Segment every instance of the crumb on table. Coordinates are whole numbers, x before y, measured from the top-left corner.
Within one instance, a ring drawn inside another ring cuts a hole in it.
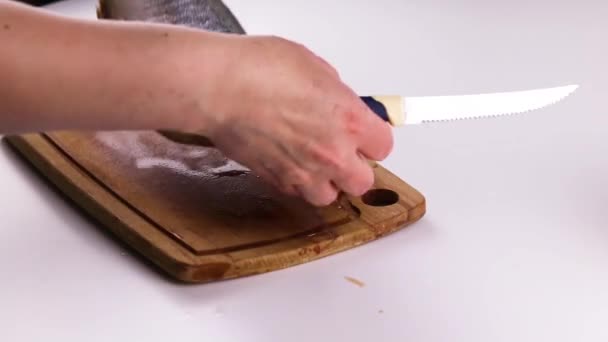
[[[350,282],[360,287],[364,287],[366,285],[363,282],[357,279],[351,277],[345,276],[345,279]]]

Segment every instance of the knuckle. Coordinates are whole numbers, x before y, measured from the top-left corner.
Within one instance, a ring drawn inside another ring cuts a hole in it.
[[[283,185],[278,188],[285,194],[293,196],[297,195],[297,191],[296,191],[294,186],[292,185]]]
[[[292,168],[285,171],[283,178],[283,182],[284,186],[290,187],[294,185],[300,186],[302,185],[306,185],[310,184],[311,177],[307,173],[302,170],[296,168]]]
[[[319,146],[318,145],[310,148],[309,153],[311,157],[316,163],[321,164],[323,168],[325,168],[339,172],[343,170],[347,167],[345,160],[338,151],[337,153],[336,150],[338,149]]]
[[[362,124],[355,113],[356,112],[349,111],[345,116],[345,121],[344,123],[346,132],[350,135],[355,136],[360,136],[364,133],[365,129],[365,125]]]
[[[334,187],[330,185],[328,181],[321,182],[315,182],[310,184],[306,186],[299,186],[300,192],[307,201],[315,206],[326,206],[331,204],[337,199],[338,193]]]
[[[333,109],[333,113],[332,113],[335,117],[339,118],[341,127],[345,130],[346,133],[352,136],[360,136],[365,132],[366,126],[362,117],[365,110],[361,108],[358,104],[350,104],[345,102],[344,104],[336,104]]]

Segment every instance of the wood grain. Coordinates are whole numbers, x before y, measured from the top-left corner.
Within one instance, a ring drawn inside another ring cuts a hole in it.
[[[181,281],[199,283],[252,275],[272,271],[315,260],[374,240],[403,228],[423,217],[427,206],[423,195],[379,164],[373,164],[376,180],[373,191],[362,197],[343,196],[332,205],[322,208],[313,207],[300,199],[281,194],[250,172],[211,147],[184,145],[173,142],[157,132],[55,132],[46,134],[31,134],[4,138],[10,145],[79,206],[98,220],[101,225],[112,232],[171,276]]]

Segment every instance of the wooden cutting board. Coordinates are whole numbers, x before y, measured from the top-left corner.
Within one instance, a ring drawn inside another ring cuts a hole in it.
[[[342,196],[335,204],[322,208],[316,208],[299,199],[281,194],[214,148],[185,145],[172,142],[156,132],[57,132],[50,134],[36,134],[6,137],[6,141],[64,193],[108,229],[171,276],[186,282],[208,282],[267,272],[307,262],[363,244],[398,230],[420,219],[425,213],[425,198],[415,189],[378,164],[374,164],[376,180],[373,190],[361,197]]]

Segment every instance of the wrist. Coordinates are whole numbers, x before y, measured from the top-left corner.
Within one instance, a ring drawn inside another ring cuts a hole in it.
[[[167,49],[168,70],[161,71],[163,81],[173,83],[167,90],[176,96],[168,100],[178,107],[179,115],[174,115],[171,129],[191,133],[212,136],[217,127],[223,124],[229,117],[226,106],[226,96],[228,96],[228,85],[231,81],[229,72],[231,61],[235,60],[234,37],[220,33],[196,31],[183,31],[174,37],[174,45]]]

